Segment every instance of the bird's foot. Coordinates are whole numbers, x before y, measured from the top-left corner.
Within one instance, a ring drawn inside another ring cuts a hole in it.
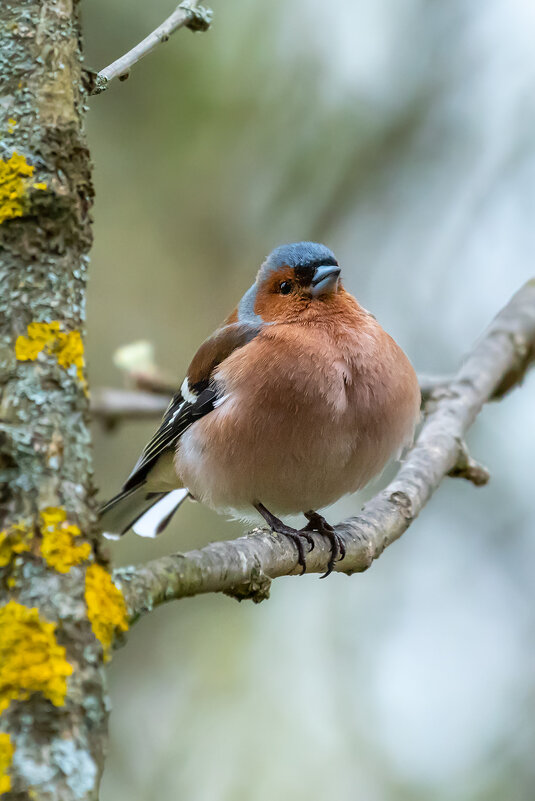
[[[336,561],[340,561],[346,556],[346,548],[342,539],[336,532],[333,526],[328,523],[321,515],[313,511],[303,513],[308,521],[307,525],[301,530],[301,533],[310,532],[316,532],[325,536],[329,539],[331,546],[331,555],[326,572],[319,578],[325,578],[331,573],[335,565]]]
[[[298,555],[298,564],[302,567],[301,574],[306,573],[306,555],[304,541],[308,542],[312,551],[314,545],[314,541],[307,528],[298,530],[287,525],[273,514],[261,503],[256,503],[255,507],[270,527],[273,532],[284,535],[290,539],[296,547]]]

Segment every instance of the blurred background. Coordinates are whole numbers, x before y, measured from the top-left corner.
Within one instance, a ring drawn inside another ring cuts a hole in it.
[[[183,30],[134,68],[129,80],[92,99],[88,122],[96,183],[95,232],[88,311],[89,372],[93,386],[121,386],[122,377],[111,361],[117,347],[142,338],[154,343],[158,363],[181,379],[195,349],[237,302],[266,254],[279,243],[308,239],[324,241],[340,258],[346,285],[400,343],[420,372],[449,372],[512,293],[534,273],[535,231],[535,5],[527,0],[489,0],[483,5],[464,0],[339,0],[335,10],[320,0],[272,0],[268,3],[214,1],[214,28],[202,35]],[[363,575],[278,579],[269,601],[258,606],[212,595],[174,603],[138,623],[111,666],[112,713],[110,749],[101,801],[269,801],[276,799],[395,801],[531,801],[535,796],[535,581],[534,427],[535,376],[529,376],[523,389],[484,410],[469,436],[472,454],[490,468],[493,478],[486,489],[447,479],[415,525]],[[174,9],[169,0],[94,0],[83,5],[87,66],[101,69],[144,37]],[[117,564],[134,563],[241,534],[242,528],[195,504],[186,504],[161,539],[147,542],[130,534],[112,548]],[[94,427],[96,477],[104,499],[116,492],[155,426],[130,422],[111,434]],[[345,500],[328,514],[333,521],[356,511],[365,496]]]

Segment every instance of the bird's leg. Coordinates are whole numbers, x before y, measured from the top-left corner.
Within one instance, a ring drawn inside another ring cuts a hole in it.
[[[333,527],[320,515],[312,510],[304,513],[309,523],[300,531],[305,532],[314,531],[324,535],[329,539],[331,546],[331,556],[326,573],[321,576],[321,578],[327,577],[332,571],[336,562],[343,559],[346,554],[346,548],[344,543]]]
[[[306,555],[303,540],[306,540],[311,546],[310,551],[314,546],[313,539],[307,531],[303,530],[298,530],[288,526],[282,521],[274,515],[261,503],[257,501],[254,505],[257,510],[262,516],[273,532],[287,536],[295,544],[298,554],[298,563],[302,569],[302,574],[306,573]]]

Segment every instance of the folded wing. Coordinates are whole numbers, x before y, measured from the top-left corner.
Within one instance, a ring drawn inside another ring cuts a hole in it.
[[[199,419],[212,411],[225,392],[213,379],[214,371],[233,351],[248,344],[260,331],[262,326],[257,322],[236,322],[224,326],[201,345],[190,365],[187,376],[180,390],[172,399],[165,413],[160,426],[143,450],[135,466],[120,492],[100,509],[101,524],[105,535],[112,538],[120,536],[133,526],[135,531],[145,536],[153,536],[163,530],[178,507],[187,496],[187,490],[175,491],[180,485],[180,480],[174,472],[172,457],[182,434]],[[168,496],[171,492],[175,493],[172,503]]]

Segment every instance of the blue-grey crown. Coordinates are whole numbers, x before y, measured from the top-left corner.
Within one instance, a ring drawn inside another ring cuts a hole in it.
[[[260,275],[263,277],[270,271],[278,269],[281,265],[287,265],[292,268],[305,267],[310,267],[314,268],[321,265],[337,264],[336,258],[331,250],[324,245],[313,242],[300,242],[280,246],[272,251],[262,266]]]

